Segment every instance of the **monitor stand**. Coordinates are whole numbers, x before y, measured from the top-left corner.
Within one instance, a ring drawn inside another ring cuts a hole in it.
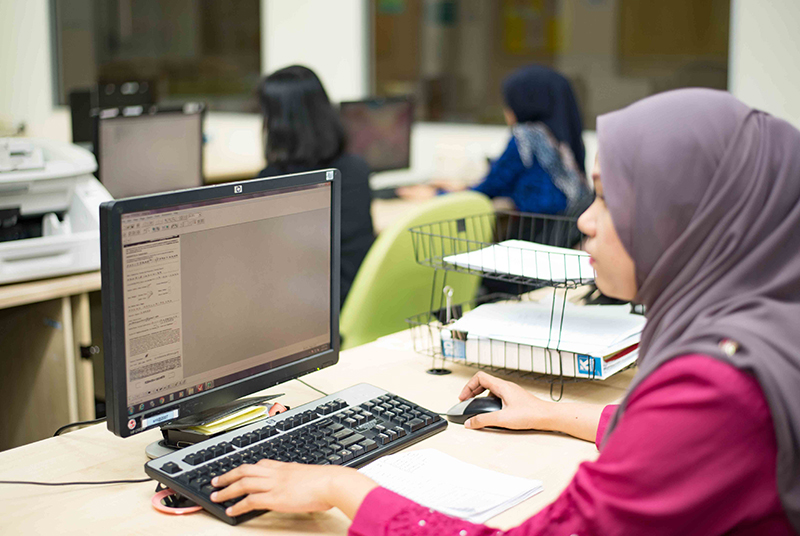
[[[154,459],[199,442],[229,431],[235,428],[227,428],[215,434],[208,435],[192,430],[193,426],[207,425],[241,410],[253,406],[264,406],[270,400],[282,396],[282,393],[259,397],[253,397],[238,399],[225,405],[175,420],[161,426],[162,438],[151,443],[145,448],[145,452],[149,459]],[[279,404],[276,410],[283,411],[288,409]],[[274,411],[269,411],[269,415],[263,415],[262,419],[267,418],[272,415]],[[246,421],[239,426],[246,425],[256,421]]]
[[[146,456],[151,460],[172,453],[180,447],[172,447],[167,445],[165,439],[160,439],[149,444],[145,449]]]

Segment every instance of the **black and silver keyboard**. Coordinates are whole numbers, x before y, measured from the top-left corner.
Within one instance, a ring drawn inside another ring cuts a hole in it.
[[[237,500],[218,504],[210,501],[210,494],[216,490],[210,483],[211,479],[241,465],[255,463],[263,459],[322,465],[330,464],[359,467],[379,457],[402,449],[445,429],[448,424],[439,415],[377,387],[362,383],[289,410],[274,417],[245,426],[145,463],[145,472],[154,479],[196,503],[229,524],[237,524],[265,512],[258,511],[235,517],[226,516],[225,510]]]

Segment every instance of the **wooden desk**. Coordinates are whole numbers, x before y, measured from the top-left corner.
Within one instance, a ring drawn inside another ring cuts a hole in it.
[[[51,435],[61,425],[79,420],[93,419],[95,415],[94,378],[92,360],[80,357],[80,347],[92,345],[90,292],[100,291],[101,279],[99,271],[55,278],[0,286],[0,337],[2,352],[0,356],[3,372],[0,376],[0,392],[4,393],[0,415],[0,450],[38,440]],[[99,321],[99,310],[95,315]]]
[[[266,514],[237,527],[231,527],[204,512],[182,517],[157,513],[150,504],[155,482],[137,484],[63,487],[19,486],[0,485],[0,513],[4,533],[13,534],[67,533],[93,534],[113,531],[117,534],[240,534],[245,531],[258,534],[345,534],[349,525],[347,518],[337,510],[314,514]],[[542,480],[545,491],[490,520],[489,524],[502,529],[514,526],[535,513],[555,498],[569,482],[579,463],[594,459],[597,454],[593,444],[554,433],[465,430],[462,426],[450,424],[445,431],[410,448],[435,448],[468,462],[499,471]],[[102,424],[0,453],[0,479],[52,481],[127,479],[144,477],[145,446],[159,437],[157,429],[125,440],[113,436]],[[429,358],[413,353],[407,333],[401,333],[343,352],[337,365],[304,377],[306,382],[326,392],[333,392],[362,381],[367,381],[436,411],[444,411],[457,401],[457,394],[476,369],[458,365],[450,365],[454,373],[446,376],[432,376],[425,373],[430,364]],[[563,399],[610,403],[620,400],[633,372],[627,371],[607,381],[567,384]],[[299,382],[293,381],[266,391],[285,394],[281,402],[294,406],[316,399],[319,395]],[[547,396],[547,385],[523,380],[519,383],[541,396]]]

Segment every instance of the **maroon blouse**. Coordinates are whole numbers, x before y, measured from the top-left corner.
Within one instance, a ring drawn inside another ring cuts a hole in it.
[[[440,514],[382,488],[375,488],[364,500],[349,531],[350,536],[397,535],[488,536],[579,535],[583,536],[628,534],[667,535],[792,535],[792,529],[781,505],[776,486],[776,442],[769,408],[755,378],[729,365],[706,356],[692,355],[674,359],[658,369],[633,392],[626,412],[595,462],[582,463],[570,484],[554,502],[516,528],[503,531]],[[599,445],[615,406],[607,406],[602,413],[595,443]]]

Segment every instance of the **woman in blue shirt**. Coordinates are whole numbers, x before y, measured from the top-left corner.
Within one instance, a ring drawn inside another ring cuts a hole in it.
[[[487,177],[473,189],[492,197],[511,197],[519,211],[545,214],[557,214],[572,213],[585,202],[590,190],[585,179],[584,167],[585,151],[581,135],[582,126],[575,98],[569,83],[562,75],[546,67],[534,65],[515,71],[503,83],[504,110],[506,121],[511,127],[512,137],[504,153],[492,163]]]

